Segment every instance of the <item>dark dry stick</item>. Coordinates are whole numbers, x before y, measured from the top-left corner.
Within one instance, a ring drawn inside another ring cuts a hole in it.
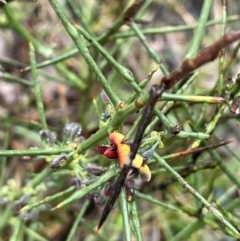
[[[224,35],[221,39],[217,41],[213,44],[199,53],[199,55],[192,59],[185,59],[181,65],[181,66],[176,69],[169,75],[161,79],[161,82],[166,84],[167,89],[171,88],[172,86],[188,74],[193,71],[205,64],[217,58],[221,50],[235,41],[240,39],[240,31],[238,32],[229,32]]]
[[[169,156],[171,159],[185,156],[192,154],[194,154],[206,151],[206,150],[210,150],[215,148],[219,148],[218,147],[226,145],[232,142],[234,140],[229,140],[227,141],[222,141],[218,143],[212,144],[207,146],[201,147],[190,149],[186,151],[183,151],[179,152],[169,155]]]
[[[203,169],[207,169],[214,168],[218,165],[218,162],[216,161],[212,161],[210,162],[196,163],[192,164],[188,164],[179,170],[178,169],[178,173],[183,177],[186,177],[192,174],[193,173]],[[176,158],[192,154],[203,152],[207,150],[212,150],[221,146],[227,145],[228,144],[232,142],[232,140],[227,140],[229,141],[224,141],[203,147],[196,148],[185,151],[175,153],[170,155],[172,159],[173,158]],[[177,181],[173,176],[162,181],[159,185],[159,189],[163,189],[167,188],[167,186]]]
[[[221,39],[217,41],[212,45],[200,52],[198,56],[192,59],[185,59],[181,65],[169,75],[161,79],[160,85],[154,85],[150,90],[149,97],[149,101],[142,115],[133,143],[131,147],[131,151],[128,159],[125,163],[113,187],[114,192],[109,198],[104,209],[101,217],[99,222],[98,229],[99,230],[106,219],[118,197],[125,180],[125,178],[130,170],[132,161],[135,157],[137,153],[139,147],[145,130],[147,126],[150,121],[154,106],[163,93],[165,91],[170,88],[176,83],[186,76],[186,75],[205,64],[217,58],[221,50],[235,41],[240,39],[240,32],[227,32]]]
[[[141,120],[145,121],[139,126],[138,131],[136,134],[134,141],[131,146],[132,150],[135,150],[135,152],[131,151],[130,155],[127,161],[125,162],[120,174],[117,179],[113,187],[114,192],[113,193],[109,198],[102,213],[101,217],[99,222],[98,229],[99,230],[106,219],[118,197],[125,180],[125,178],[127,175],[131,167],[131,163],[137,153],[138,148],[141,142],[142,137],[145,130],[145,128],[140,128],[142,127],[146,127],[150,120],[155,104],[159,98],[165,90],[165,85],[163,84],[160,89],[160,87],[156,85],[155,85],[151,87],[150,94],[149,92],[150,96],[149,102],[144,111],[142,115],[142,116],[146,118],[142,118]]]
[[[143,0],[138,0],[134,2],[124,13],[124,20],[127,21],[131,21],[132,18],[133,20],[133,18],[138,11],[140,7],[141,7],[144,2]]]

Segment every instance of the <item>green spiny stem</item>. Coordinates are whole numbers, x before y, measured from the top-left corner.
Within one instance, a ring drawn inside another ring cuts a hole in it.
[[[33,148],[35,149],[19,150],[0,150],[0,157],[5,156],[11,157],[14,156],[32,156],[49,155],[55,155],[63,153],[69,153],[72,151],[67,148],[61,148],[63,149],[57,148],[53,148],[43,149]]]
[[[4,72],[0,72],[0,77],[6,80],[9,80],[13,82],[20,83],[22,85],[29,86],[27,87],[32,87],[33,85],[33,83],[25,79],[20,78],[9,73]]]
[[[59,4],[57,0],[49,0],[49,1],[52,6],[58,17],[61,21],[67,32],[74,42],[80,53],[88,64],[91,70],[95,73],[96,77],[107,94],[109,98],[115,107],[119,104],[120,101],[118,97],[114,93],[110,87],[106,79],[98,67],[98,66],[92,57],[90,53],[81,36],[80,37],[76,28],[67,18],[65,14]]]
[[[32,72],[34,87],[34,92],[37,104],[38,113],[40,117],[42,129],[47,129],[47,124],[46,119],[43,102],[42,98],[42,94],[41,87],[38,80],[38,73],[36,68],[35,51],[34,47],[31,42],[29,43],[30,47],[30,56]]]
[[[63,191],[59,192],[56,193],[56,194],[49,196],[45,197],[44,199],[27,205],[23,207],[20,211],[21,212],[25,212],[30,210],[41,205],[54,200],[67,194],[69,195],[69,194],[73,192],[76,188],[75,186],[72,186]]]
[[[186,56],[186,58],[191,58],[195,57],[198,53],[199,52],[199,48],[201,44],[204,34],[204,32],[206,28],[207,20],[208,20],[212,4],[213,4],[213,0],[204,0],[203,7],[202,5],[201,13],[196,31],[195,31],[191,46]]]
[[[66,240],[67,241],[71,241],[74,239],[74,235],[75,236],[80,223],[84,217],[85,212],[86,213],[88,206],[89,208],[90,203],[87,199],[83,204],[81,208],[81,210],[77,216],[73,224]]]
[[[151,57],[157,64],[161,62],[161,59],[160,59],[158,54],[156,53],[154,49],[150,47],[146,40],[145,36],[144,35],[138,27],[133,21],[131,24],[131,27],[134,32],[137,36],[142,44],[144,46],[148,53]],[[161,63],[160,68],[161,70],[164,75],[169,75],[169,72],[166,67],[162,64]]]
[[[131,241],[131,231],[130,222],[129,211],[127,206],[128,206],[124,189],[122,189],[120,195],[119,201],[122,215],[124,231],[125,235],[125,240],[130,241]]]
[[[138,241],[142,241],[144,240],[143,238],[143,234],[141,228],[140,221],[138,215],[138,209],[135,201],[134,201],[129,205],[131,208],[132,224],[134,230],[136,235],[136,237]]]
[[[46,46],[44,46],[41,44],[31,35],[29,33],[20,23],[17,19],[15,14],[8,4],[6,4],[3,9],[9,21],[9,22],[13,28],[14,29],[26,40],[32,43],[35,47],[39,53],[46,57],[48,57],[52,55],[52,49],[51,49]]]
[[[118,169],[113,169],[115,170],[110,170],[102,175],[93,183],[75,192],[70,196],[63,201],[61,202],[55,207],[52,210],[58,209],[63,207],[85,196],[93,190],[107,182],[107,181],[115,176],[116,176],[119,171]]]
[[[143,29],[142,32],[144,35],[151,35],[155,34],[159,35],[163,34],[165,35],[169,33],[173,33],[186,31],[193,30],[197,28],[199,24],[198,23],[196,24],[188,25],[168,26],[153,28],[151,28]],[[121,38],[125,39],[126,38],[135,37],[136,35],[137,34],[133,31],[130,30],[128,31],[114,34],[113,36],[116,38]],[[206,23],[205,27],[213,26],[214,25],[221,24],[222,20],[223,19],[218,19],[216,20],[210,20]],[[235,22],[239,20],[239,15],[233,15],[227,17],[227,23]]]
[[[138,86],[133,77],[129,72],[131,71],[129,70],[128,70],[119,64],[118,63],[97,41],[87,33],[84,29],[77,25],[75,25],[75,26],[80,33],[91,43],[91,45],[95,47],[103,56],[116,70],[121,76],[127,80],[132,87],[137,93],[141,93],[141,88]]]
[[[184,31],[188,30],[192,30],[198,26],[198,24],[194,25],[188,26],[185,25],[181,26],[170,26],[159,28],[149,28],[141,31],[144,35],[161,34],[171,33]],[[37,64],[37,68],[43,68],[63,61],[77,55],[79,53],[79,49],[73,49],[63,54],[48,60],[46,60],[42,62]],[[135,36],[136,33],[132,31],[128,31],[126,32],[114,34],[115,39],[116,38],[126,38]],[[227,18],[227,22],[234,22],[239,20],[239,15],[232,15],[234,16],[230,16]],[[218,24],[220,24],[222,20],[211,20],[206,23],[206,26],[210,26]],[[98,43],[103,45],[103,43],[102,38],[97,38]],[[27,71],[31,69],[31,67],[27,67],[23,69],[23,71]],[[87,47],[88,47],[92,46],[91,45],[90,43]]]
[[[203,205],[204,205],[212,215],[229,229],[236,235],[238,235],[240,238],[240,233],[236,230],[237,229],[230,224],[218,210],[214,207],[201,195],[189,185],[186,181],[165,162],[165,160],[155,153],[154,152],[153,156],[160,166],[161,166],[167,170],[172,176],[176,178],[180,185],[190,193]]]

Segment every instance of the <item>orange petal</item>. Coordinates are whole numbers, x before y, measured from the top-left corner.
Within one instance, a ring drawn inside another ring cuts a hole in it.
[[[145,181],[149,182],[151,179],[151,173],[149,167],[145,164],[139,168],[139,171],[138,169],[140,176],[141,174],[141,178],[144,182]]]
[[[121,144],[124,138],[124,135],[120,133],[114,132],[110,134],[109,137],[110,142],[114,144],[114,145],[118,145]]]
[[[118,150],[116,151],[118,152],[119,164],[121,168],[124,166],[125,162],[128,158],[128,156],[130,152],[130,146],[124,143],[120,144],[117,147]]]

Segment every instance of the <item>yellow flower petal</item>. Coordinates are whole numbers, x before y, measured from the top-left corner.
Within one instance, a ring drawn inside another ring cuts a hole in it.
[[[138,169],[140,176],[141,174],[141,178],[144,182],[145,181],[149,182],[151,179],[151,173],[149,167],[145,164],[139,168],[139,171]]]
[[[142,166],[143,162],[143,157],[137,154],[135,157],[135,158],[132,162],[132,167],[136,168],[137,169],[138,169]]]

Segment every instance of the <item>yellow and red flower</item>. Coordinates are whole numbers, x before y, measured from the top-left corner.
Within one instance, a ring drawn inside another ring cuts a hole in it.
[[[129,143],[128,145],[124,139],[124,135],[120,133],[116,132],[114,132],[109,135],[109,139],[111,143],[111,145],[110,146],[104,145],[100,145],[97,147],[97,151],[101,154],[105,156],[110,159],[117,159],[117,157],[119,161],[119,165],[122,169],[127,160],[128,160],[131,149]],[[149,168],[145,162],[146,162],[142,156],[138,154],[137,154],[132,162],[131,166],[137,169],[142,179],[143,180],[149,182],[151,178],[151,173]]]

